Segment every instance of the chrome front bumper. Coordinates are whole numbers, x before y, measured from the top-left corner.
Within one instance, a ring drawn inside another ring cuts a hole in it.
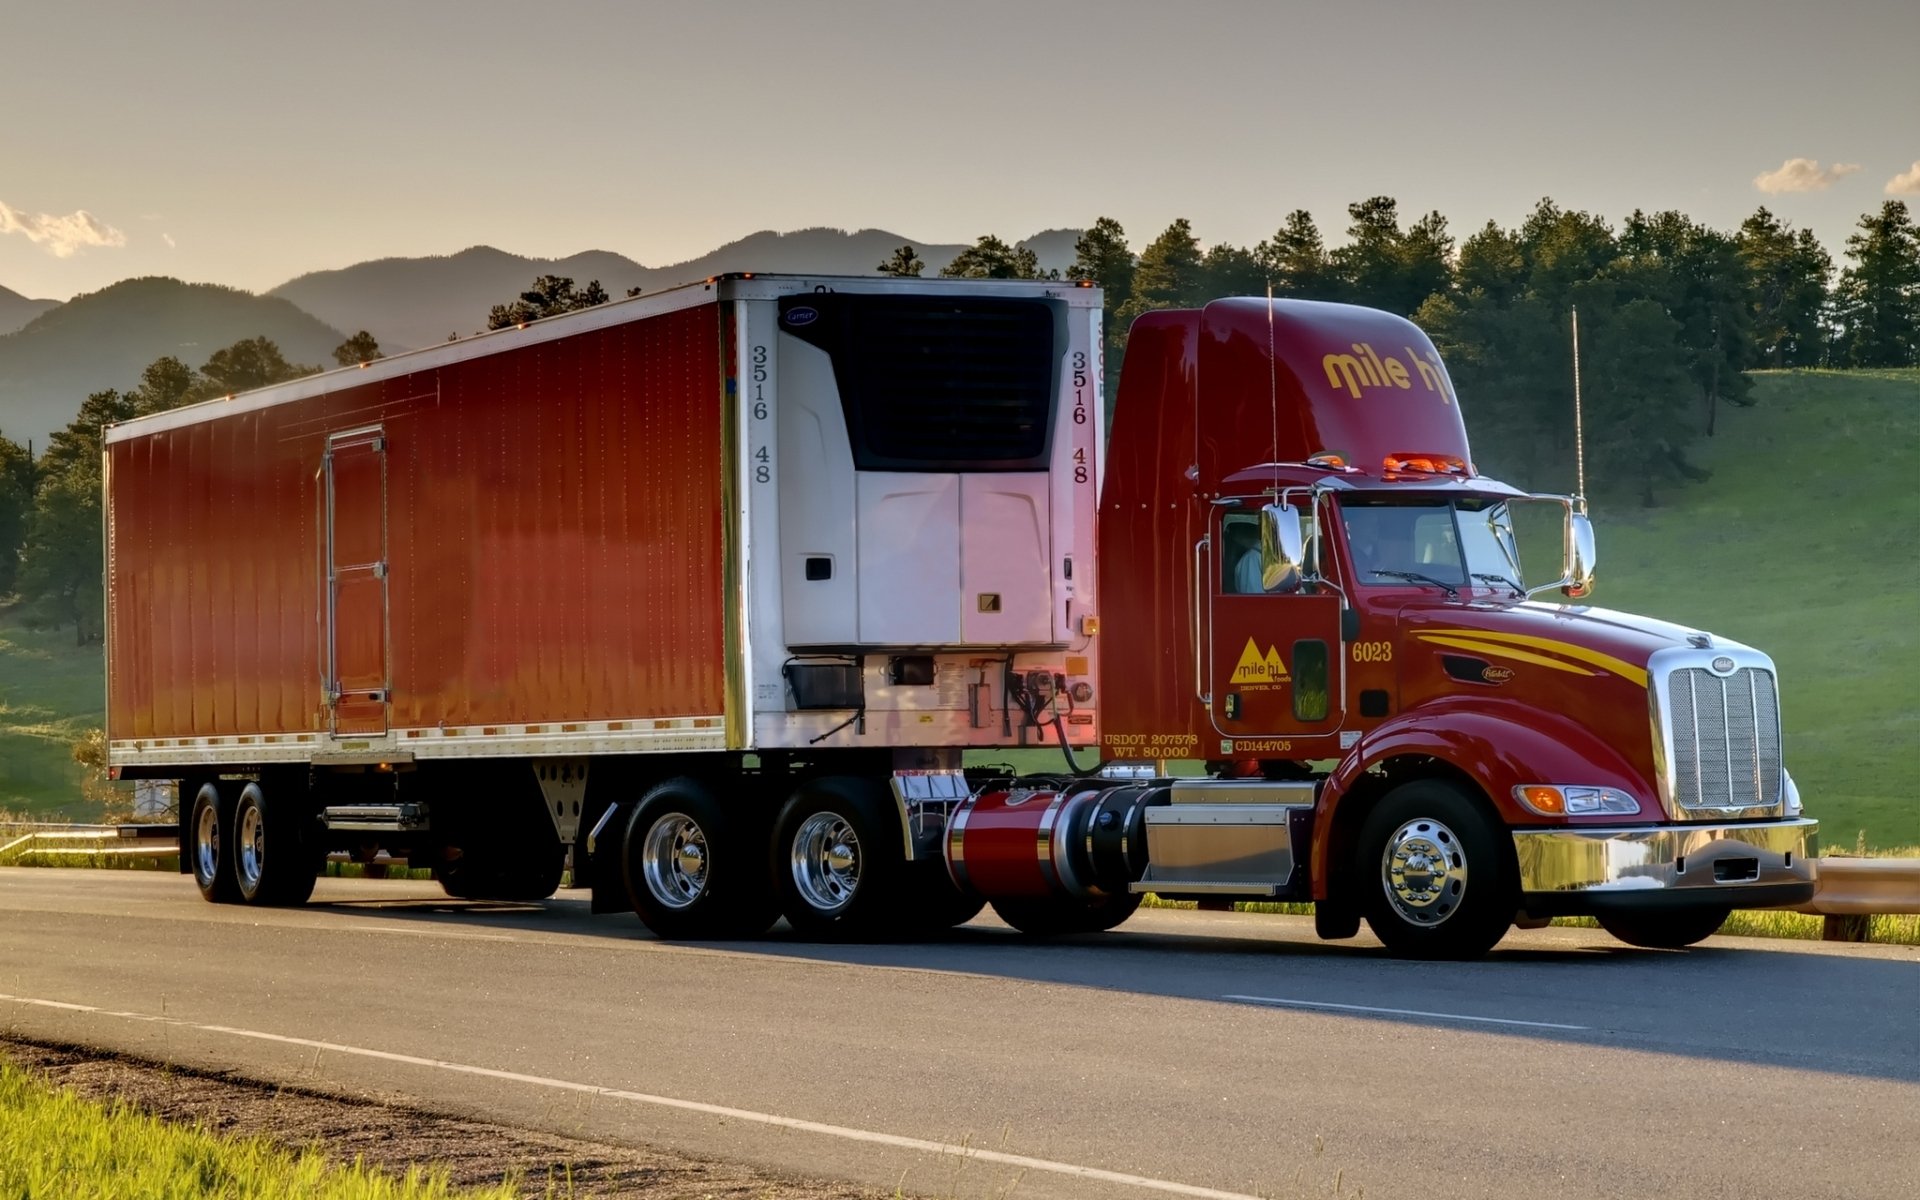
[[[1809,818],[1766,823],[1716,826],[1571,827],[1547,830],[1520,830],[1513,833],[1522,890],[1532,911],[1534,897],[1647,903],[1657,907],[1666,901],[1730,903],[1737,907],[1761,907],[1802,902],[1817,885],[1818,822]]]

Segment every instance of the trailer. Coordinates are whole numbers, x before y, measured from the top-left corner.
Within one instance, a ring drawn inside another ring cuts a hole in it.
[[[1635,944],[1684,946],[1712,932],[1732,908],[1798,903],[1812,894],[1817,835],[1783,766],[1775,672],[1763,653],[1702,632],[1531,595],[1591,588],[1594,538],[1579,497],[1529,495],[1478,474],[1445,365],[1411,322],[1354,306],[1236,298],[1142,317],[1132,329],[1110,443],[1103,432],[1100,292],[1072,281],[950,281],[737,274],[124,423],[107,432],[109,755],[119,776],[180,781],[182,862],[209,901],[302,903],[327,852],[404,853],[460,898],[534,901],[553,894],[568,863],[599,911],[630,911],[666,938],[757,937],[782,916],[803,937],[913,936],[967,921],[985,905],[1029,936],[1098,932],[1122,923],[1146,896],[1312,901],[1322,936],[1351,937],[1363,918],[1396,954],[1470,958],[1518,925],[1589,913]],[[1559,577],[1525,585],[1511,515],[1524,503],[1554,506],[1566,535]],[[1053,774],[969,764],[965,753],[1047,747],[1060,756]],[[1202,776],[1166,776],[1168,759],[1202,764]]]

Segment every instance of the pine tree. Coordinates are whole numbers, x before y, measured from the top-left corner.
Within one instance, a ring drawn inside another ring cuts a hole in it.
[[[876,270],[883,275],[898,277],[920,277],[925,268],[926,263],[917,256],[915,248],[909,243],[896,249],[888,259],[877,265]]]
[[[1843,272],[1836,293],[1836,310],[1841,327],[1840,348],[1844,365],[1860,367],[1908,366],[1920,362],[1920,228],[1911,220],[1905,202],[1888,199],[1877,213],[1863,214],[1856,233],[1847,238],[1846,255],[1854,264]]]

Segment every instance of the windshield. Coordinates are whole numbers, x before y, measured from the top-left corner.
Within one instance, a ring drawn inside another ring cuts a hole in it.
[[[1466,497],[1451,502],[1373,503],[1349,499],[1343,504],[1343,517],[1359,584],[1389,586],[1429,583],[1450,588],[1478,587],[1524,591],[1507,505],[1493,499]]]

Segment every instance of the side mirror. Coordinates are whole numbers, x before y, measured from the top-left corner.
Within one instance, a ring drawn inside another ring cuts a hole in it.
[[[1266,592],[1289,590],[1298,585],[1301,575],[1304,539],[1300,510],[1290,504],[1276,503],[1263,506],[1260,515],[1261,588]]]
[[[1583,513],[1569,512],[1567,531],[1566,582],[1562,587],[1563,594],[1571,598],[1583,598],[1590,594],[1593,586],[1596,561],[1596,549],[1594,529],[1588,517]]]

